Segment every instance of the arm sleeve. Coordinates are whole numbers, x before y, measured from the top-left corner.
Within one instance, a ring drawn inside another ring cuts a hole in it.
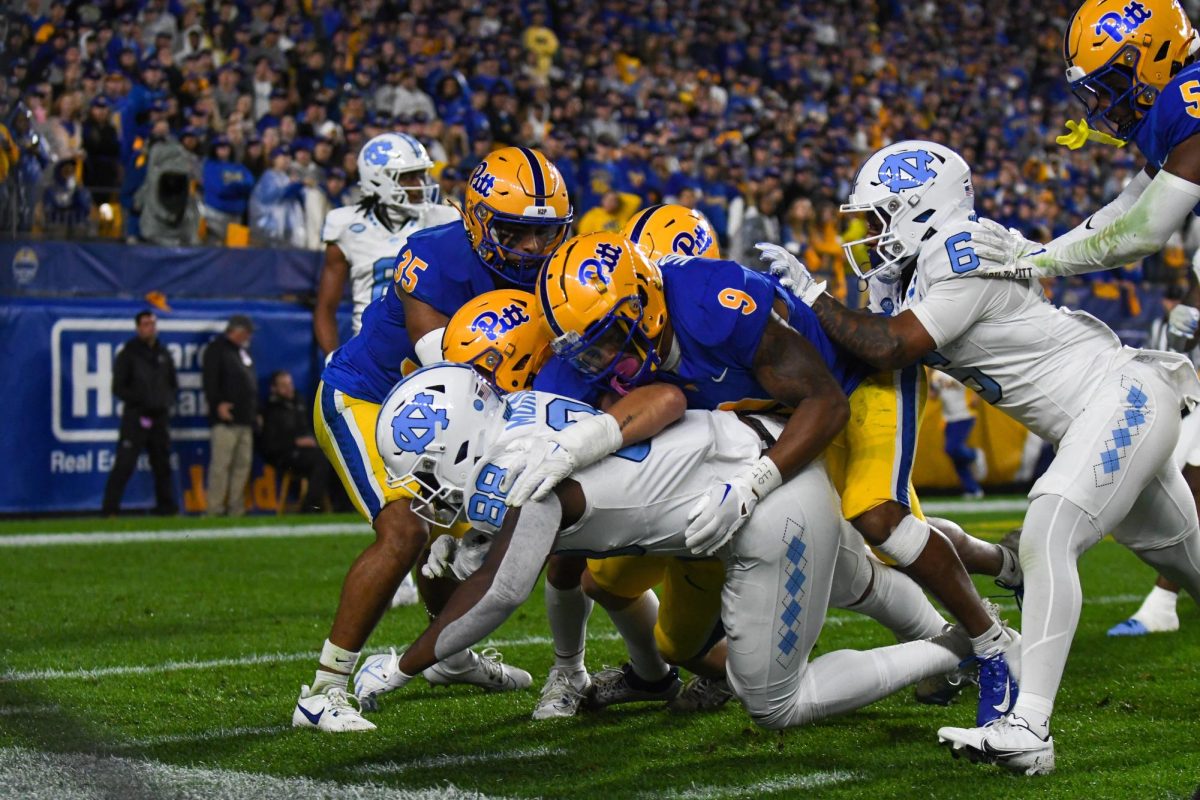
[[[1133,181],[1119,197],[1078,228],[1049,244],[1045,253],[1031,256],[1032,261],[1045,275],[1073,275],[1119,267],[1160,250],[1172,234],[1179,230],[1200,200],[1200,186],[1161,169],[1135,197],[1131,190],[1141,182],[1141,176]],[[1099,225],[1101,214],[1108,218],[1105,224]]]
[[[342,215],[331,211],[326,217],[322,228],[321,237],[321,241],[325,243],[337,243],[342,234],[344,226],[341,219]]]
[[[562,508],[557,496],[552,492],[545,500],[526,504],[521,511],[507,548],[485,594],[462,616],[448,624],[440,633],[435,644],[435,656],[441,659],[474,645],[496,630],[528,597],[535,586],[546,558],[552,550],[562,517]],[[471,580],[483,578],[478,572]]]
[[[926,330],[939,348],[956,339],[980,319],[987,307],[989,295],[1000,285],[992,281],[969,281],[943,280],[933,284],[924,298],[909,309]]]

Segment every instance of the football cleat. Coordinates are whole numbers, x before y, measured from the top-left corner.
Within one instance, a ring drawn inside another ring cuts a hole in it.
[[[967,659],[960,666],[949,672],[928,677],[918,682],[914,688],[916,701],[922,704],[948,706],[953,703],[968,685],[978,683],[978,666],[974,659]]]
[[[577,715],[592,685],[591,679],[585,670],[570,671],[560,668],[552,668],[542,689],[541,696],[532,714],[532,720],[542,720],[572,717]]]
[[[633,670],[632,666],[628,662],[618,668],[606,668],[592,676],[592,691],[588,698],[588,707],[594,709],[599,709],[616,704],[646,701],[670,701],[679,694],[682,684],[678,676],[678,670],[672,667],[664,678],[658,681],[650,682],[640,678]]]
[[[418,589],[412,574],[408,572],[400,585],[397,589],[390,602],[390,608],[414,605],[419,601]]]
[[[479,653],[467,651],[471,658],[471,666],[461,671],[451,670],[441,662],[423,671],[424,678],[432,685],[466,684],[479,686],[490,691],[511,691],[529,688],[532,683],[532,677],[527,671],[502,663],[501,653],[494,648],[488,648]]]
[[[331,687],[322,693],[310,693],[310,686],[304,685],[301,690],[292,718],[292,727],[309,728],[332,733],[369,731],[377,729],[375,725],[363,717],[359,709],[354,707],[347,692],[341,688]]]
[[[1133,617],[1115,625],[1106,632],[1109,637],[1120,637],[1141,636],[1154,633],[1176,632],[1179,628],[1179,621],[1176,613],[1169,616],[1163,614],[1158,620],[1152,620],[1148,623],[1140,618]]]
[[[1018,684],[1020,643],[1020,634],[1010,628],[1003,628],[1009,639],[1002,651],[986,657],[975,656],[974,660],[978,663],[979,702],[977,708],[976,725],[981,727],[1008,713],[1016,702],[1019,690]]]
[[[942,727],[938,732],[939,743],[950,745],[952,754],[956,758],[964,754],[973,762],[994,764],[1003,768],[1028,775],[1044,775],[1052,773],[1055,768],[1055,759],[1053,737],[1049,735],[1044,739],[1036,734],[1024,719],[1009,714],[993,721],[984,727],[968,728]]]
[[[668,710],[677,713],[690,713],[716,710],[722,707],[734,696],[726,679],[712,679],[694,675],[683,686],[678,695],[667,703]]]
[[[399,668],[399,657],[393,648],[389,648],[389,652],[368,656],[363,662],[361,667],[354,677],[355,696],[364,712],[371,712],[379,710],[379,696],[398,689],[406,683]]]

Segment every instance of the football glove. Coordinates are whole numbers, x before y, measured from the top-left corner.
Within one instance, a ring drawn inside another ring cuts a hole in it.
[[[1200,310],[1190,306],[1179,304],[1172,309],[1168,316],[1168,333],[1173,336],[1188,340],[1194,338],[1200,323]]]
[[[727,482],[717,483],[691,507],[688,513],[689,524],[685,532],[685,545],[696,555],[711,556],[728,542],[750,516],[758,502],[782,483],[782,478],[773,461],[764,455],[746,470],[734,476]]]
[[[992,274],[1020,268],[1030,269],[1030,273],[1021,277],[1044,277],[1045,273],[1030,260],[1032,256],[1045,252],[1045,248],[1042,244],[1028,240],[1015,229],[1009,229],[992,220],[980,217],[978,221],[980,229],[972,233],[971,245],[980,260],[988,263],[978,273],[983,274]],[[973,270],[964,274],[972,274]]]
[[[1056,137],[1056,142],[1060,145],[1065,146],[1072,150],[1077,150],[1083,147],[1088,141],[1092,141],[1120,148],[1125,146],[1126,142],[1094,129],[1090,128],[1086,120],[1081,120],[1077,122],[1073,120],[1068,120],[1065,125],[1069,133]]]
[[[609,414],[603,413],[585,417],[548,437],[528,437],[512,442],[497,461],[497,465],[508,470],[513,483],[505,498],[506,504],[511,507],[519,507],[529,501],[539,501],[547,497],[556,485],[575,471],[586,467],[621,448],[623,436],[616,419]]]
[[[775,244],[759,242],[754,247],[761,252],[760,259],[768,264],[770,273],[780,279],[780,284],[786,288],[810,307],[825,290],[827,285],[825,281],[817,281],[805,266],[791,253],[783,247]]]
[[[433,542],[428,559],[421,569],[422,574],[431,579],[443,577],[452,577],[459,581],[465,580],[481,566],[491,545],[491,539],[482,533],[472,531],[460,541],[449,534],[443,534]]]

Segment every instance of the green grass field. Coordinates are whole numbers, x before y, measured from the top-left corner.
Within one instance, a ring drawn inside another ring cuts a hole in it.
[[[716,714],[688,717],[668,715],[660,706],[629,706],[549,724],[528,719],[551,658],[540,592],[494,636],[506,660],[532,671],[536,686],[527,692],[491,696],[463,687],[433,689],[420,680],[386,699],[373,734],[331,736],[288,728],[298,687],[310,681],[346,569],[370,535],[350,517],[246,519],[239,526],[341,524],[339,528],[304,530],[305,536],[15,546],[11,536],[32,532],[213,529],[206,520],[61,520],[0,523],[0,797],[419,797],[705,798],[736,797],[1191,798],[1200,783],[1200,613],[1190,599],[1180,600],[1181,633],[1128,640],[1107,639],[1105,629],[1134,610],[1153,579],[1150,570],[1108,539],[1081,562],[1086,603],[1054,719],[1059,772],[1047,778],[1020,778],[952,757],[936,744],[936,728],[973,720],[973,697],[947,708],[919,706],[907,691],[851,715],[780,734],[756,729],[735,702]],[[890,634],[868,620],[837,610],[822,634],[816,652],[889,644]],[[408,607],[386,616],[367,651],[406,644],[423,626],[423,613]],[[592,617],[587,666],[593,670],[625,660],[603,611]],[[993,539],[1020,521],[1017,512],[951,514],[971,531]]]

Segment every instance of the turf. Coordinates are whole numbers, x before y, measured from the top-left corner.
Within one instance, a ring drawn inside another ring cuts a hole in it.
[[[1089,552],[1081,563],[1086,603],[1055,716],[1059,772],[1046,778],[1020,778],[955,759],[936,745],[935,730],[943,724],[967,724],[974,716],[969,699],[944,709],[915,705],[907,691],[851,715],[780,734],[756,729],[736,704],[712,714],[682,718],[650,706],[618,708],[569,720],[535,724],[528,718],[550,660],[540,592],[495,635],[507,660],[534,673],[535,690],[494,696],[461,687],[433,689],[420,680],[386,700],[374,734],[331,736],[287,728],[299,684],[311,680],[317,649],[325,637],[346,568],[370,535],[365,535],[7,548],[0,555],[0,751],[111,754],[170,765],[309,778],[345,785],[348,792],[369,787],[448,789],[514,797],[739,797],[1190,798],[1200,782],[1200,730],[1196,718],[1200,679],[1200,612],[1190,599],[1180,600],[1181,634],[1110,640],[1104,631],[1134,610],[1153,579],[1151,571],[1108,539]],[[0,536],[29,532],[179,529],[216,526],[210,521],[138,519],[0,522]],[[890,635],[875,624],[845,612],[833,612],[816,652],[889,644]],[[404,644],[423,628],[422,612],[409,607],[388,614],[368,649]],[[624,660],[607,619],[598,611],[592,618],[588,662],[592,670]],[[992,539],[1020,521],[1017,513],[950,514],[971,530]],[[254,518],[234,525],[348,522],[353,518]]]

